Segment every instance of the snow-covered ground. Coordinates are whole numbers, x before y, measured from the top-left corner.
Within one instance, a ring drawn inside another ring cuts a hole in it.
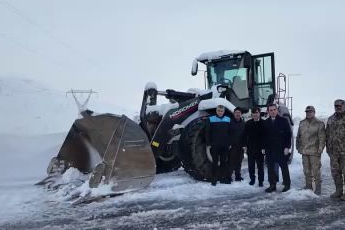
[[[245,181],[232,183],[232,185],[218,184],[215,188],[208,183],[193,180],[182,170],[166,174],[157,175],[152,183],[143,190],[85,205],[73,206],[68,199],[68,193],[63,189],[56,191],[47,191],[41,187],[32,186],[38,179],[9,180],[0,185],[1,190],[0,201],[2,205],[0,209],[0,229],[156,229],[279,229],[342,229],[345,222],[341,215],[345,210],[343,203],[339,201],[333,201],[329,197],[334,188],[330,173],[328,156],[323,154],[322,162],[323,186],[322,197],[315,196],[311,191],[300,190],[304,182],[301,163],[301,157],[297,155],[290,166],[290,170],[292,181],[292,189],[285,193],[266,194],[263,188],[248,185],[248,175],[245,164],[243,170]],[[281,190],[283,186],[279,185],[277,190]],[[71,191],[77,188],[70,187]],[[269,182],[265,182],[266,187]]]
[[[9,86],[0,90],[0,103],[5,112],[1,120],[0,143],[0,229],[345,229],[343,215],[345,207],[343,202],[331,200],[329,196],[335,188],[330,173],[329,158],[325,152],[322,157],[323,190],[321,198],[309,191],[299,190],[305,185],[300,154],[296,153],[290,168],[293,189],[285,193],[281,193],[283,186],[279,184],[277,193],[266,194],[263,188],[248,185],[248,175],[246,162],[243,162],[244,182],[235,182],[230,185],[220,184],[214,187],[207,183],[194,180],[182,170],[166,174],[157,175],[154,180],[147,188],[90,204],[74,206],[70,198],[73,193],[86,191],[85,183],[81,182],[63,186],[58,191],[51,191],[33,185],[46,175],[46,168],[50,158],[56,155],[76,114],[76,108],[73,101],[65,107],[59,102],[66,97],[46,96],[52,92],[47,89],[28,94],[24,97],[14,93],[17,91],[23,93],[38,87],[36,83],[16,79],[14,83],[12,80],[1,80]],[[74,170],[68,170],[64,176],[64,180],[88,180]],[[29,103],[38,105],[25,107]],[[106,187],[102,187],[97,191],[106,190]],[[12,118],[11,110],[16,113]],[[266,179],[265,186],[269,185]]]

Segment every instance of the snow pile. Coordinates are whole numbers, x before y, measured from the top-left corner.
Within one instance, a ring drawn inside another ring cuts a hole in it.
[[[292,188],[294,189],[289,190],[284,197],[284,199],[291,200],[299,201],[300,200],[310,199],[315,198],[319,198],[313,191],[309,190],[298,189]]]
[[[53,189],[50,189],[53,197],[55,201],[72,203],[80,197],[91,196],[98,196],[107,195],[112,193],[111,188],[115,184],[108,184],[106,185],[102,183],[96,188],[89,188],[89,178],[91,174],[85,174],[81,173],[78,169],[70,167],[64,174],[63,173],[60,177],[54,178],[54,182]]]
[[[66,184],[69,183],[74,183],[72,182],[83,180],[84,176],[85,175],[78,170],[78,169],[71,167],[63,174],[61,180],[62,178],[62,183]]]

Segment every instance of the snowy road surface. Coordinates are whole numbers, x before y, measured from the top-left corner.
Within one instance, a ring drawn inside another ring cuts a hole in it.
[[[266,194],[263,188],[248,185],[248,174],[244,163],[243,173],[246,180],[242,182],[236,182],[229,185],[219,184],[215,188],[208,183],[195,181],[181,170],[167,174],[158,175],[150,186],[143,190],[108,199],[103,201],[75,207],[66,199],[66,189],[57,192],[47,191],[40,187],[31,185],[39,179],[27,179],[19,181],[2,181],[0,187],[0,229],[345,229],[345,202],[331,200],[329,196],[335,189],[330,175],[329,158],[325,152],[322,159],[323,189],[321,198],[309,191],[299,190],[304,184],[301,161],[301,157],[297,153],[290,168],[292,183],[292,189],[286,193],[281,193],[282,185],[278,185],[278,193]],[[264,181],[267,187],[268,182]]]

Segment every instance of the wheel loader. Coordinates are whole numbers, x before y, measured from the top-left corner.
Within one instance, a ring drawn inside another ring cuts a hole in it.
[[[72,166],[82,172],[90,174],[89,187],[97,187],[100,183],[113,184],[112,191],[117,194],[142,188],[150,183],[156,173],[162,173],[176,170],[182,166],[186,172],[196,179],[208,181],[211,179],[211,167],[212,157],[206,154],[205,135],[204,131],[205,123],[209,116],[214,115],[216,107],[221,104],[225,106],[227,116],[233,117],[232,113],[235,107],[241,107],[246,114],[254,105],[263,108],[263,114],[268,104],[276,100],[281,101],[285,97],[283,88],[276,86],[274,59],[274,53],[254,55],[246,51],[219,51],[201,54],[193,62],[191,74],[195,77],[200,72],[199,65],[204,64],[205,90],[192,89],[187,92],[181,92],[170,89],[162,91],[158,91],[154,83],[148,83],[145,88],[140,113],[139,125],[127,117],[110,114],[93,115],[91,111],[83,111],[84,118],[76,120],[72,126],[57,156],[53,158],[48,168],[48,177],[39,184],[51,183],[53,174],[62,173]],[[157,105],[158,96],[164,97],[169,100],[169,104]],[[291,120],[288,108],[282,112]],[[278,80],[282,78],[285,82],[285,76],[279,75]]]

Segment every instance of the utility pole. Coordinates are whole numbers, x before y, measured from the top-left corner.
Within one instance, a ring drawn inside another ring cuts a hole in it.
[[[86,110],[87,109],[87,105],[90,99],[92,94],[97,93],[91,89],[87,90],[78,90],[72,89],[66,92],[66,96],[71,93],[75,101],[78,108],[78,114],[79,118],[81,116],[81,112]],[[87,94],[87,96],[84,102],[81,102],[80,99],[78,101],[77,94],[81,95],[86,94]]]
[[[288,84],[288,87],[287,92],[288,96],[288,100],[291,100],[289,99],[290,97],[290,77],[295,76],[301,76],[301,74],[297,73],[291,73],[287,75],[288,82],[287,80]],[[292,97],[291,98],[292,100]],[[290,107],[290,104],[289,105]]]

